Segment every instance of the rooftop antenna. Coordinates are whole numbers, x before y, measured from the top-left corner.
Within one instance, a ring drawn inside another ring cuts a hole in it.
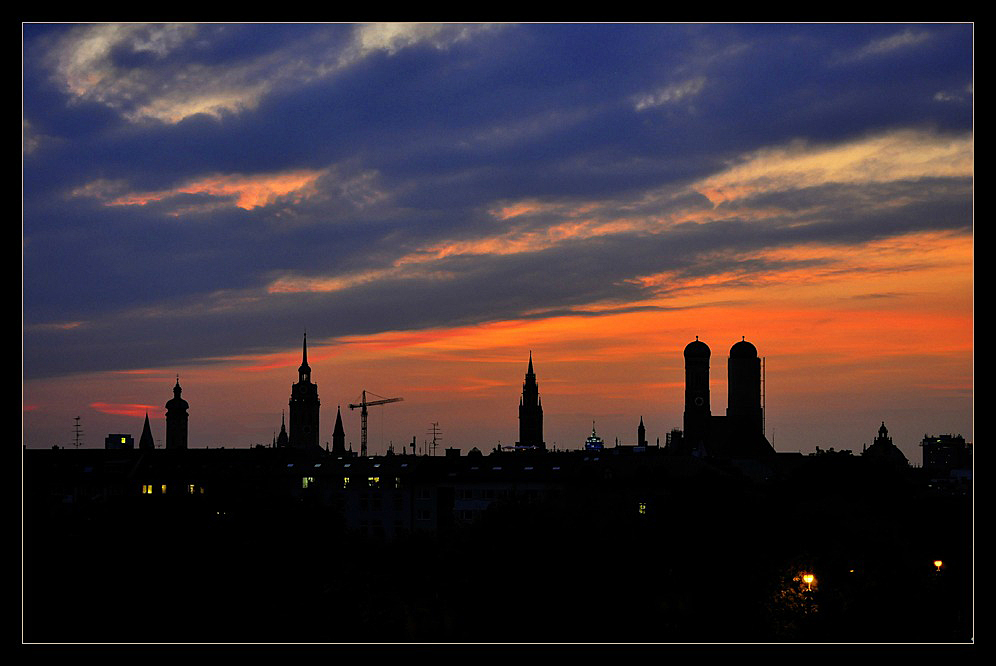
[[[432,455],[434,456],[436,451],[437,443],[438,439],[440,439],[439,423],[436,422],[431,423],[431,430],[427,433],[432,435],[431,447]]]
[[[76,416],[74,420],[75,420],[74,431],[74,447],[78,449],[82,444],[82,434],[83,434],[80,423],[80,416]]]

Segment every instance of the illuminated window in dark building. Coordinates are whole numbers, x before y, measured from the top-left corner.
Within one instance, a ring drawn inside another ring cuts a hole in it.
[[[379,487],[380,483],[380,476],[371,476],[367,478],[369,487]]]
[[[343,480],[343,488],[345,489],[349,487],[350,481],[350,477],[344,477]]]
[[[302,488],[305,489],[309,488],[310,485],[314,483],[314,477],[303,477],[302,480]]]
[[[638,511],[640,515],[646,515],[647,509],[647,504],[644,502],[639,502],[638,507]]]
[[[151,484],[143,484],[142,487],[142,494],[153,494],[154,490],[154,486]]]
[[[162,494],[166,494],[167,490],[167,488],[166,484],[162,484],[161,487],[161,492]]]

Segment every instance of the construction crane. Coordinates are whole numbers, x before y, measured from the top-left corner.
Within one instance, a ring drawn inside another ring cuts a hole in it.
[[[366,400],[367,393],[365,390],[361,392],[361,398],[359,404],[349,404],[349,409],[361,408],[361,450],[360,454],[363,458],[367,456],[367,407],[402,401],[404,399],[399,397],[391,398],[384,398],[375,394],[370,394],[380,399],[371,401]]]

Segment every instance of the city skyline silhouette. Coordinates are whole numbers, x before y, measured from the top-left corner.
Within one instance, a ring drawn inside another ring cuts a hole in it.
[[[546,564],[572,561],[552,598],[528,598],[556,615],[564,636],[578,637],[575,610],[626,601],[648,629],[691,638],[712,610],[693,585],[721,595],[723,582],[702,579],[728,549],[759,546],[739,567],[747,582],[723,618],[730,637],[826,636],[844,627],[849,603],[871,618],[887,607],[899,632],[930,599],[953,611],[945,631],[959,629],[964,576],[964,453],[974,441],[974,35],[973,23],[172,23],[24,23],[22,27],[22,453],[29,495],[28,575],[43,594],[77,590],[81,605],[100,585],[72,578],[49,539],[64,527],[93,569],[117,581],[111,553],[128,547],[125,525],[139,524],[144,545],[158,544],[155,525],[172,539],[160,558],[178,567],[154,587],[161,595],[213,584],[211,573],[187,565],[182,517],[226,565],[217,588],[247,602],[228,630],[254,621],[252,595],[283,605],[291,596],[247,552],[275,559],[293,532],[328,523],[317,543],[331,550],[346,542],[370,556],[353,579],[313,589],[301,569],[290,577],[324,602],[341,593],[358,599],[358,613],[326,618],[368,633],[380,618],[393,637],[479,637],[457,609],[470,602],[493,550],[499,587],[544,586],[540,569],[518,581],[504,565],[525,560],[511,546],[532,535]],[[818,586],[829,619],[818,627],[797,621],[813,597],[788,562],[815,557],[829,571],[844,572],[854,549],[865,550],[875,572]],[[375,544],[384,530],[404,557],[451,552],[415,577],[402,567],[380,579],[365,577],[391,568]],[[589,561],[625,568],[617,580],[662,595],[636,599],[606,587],[577,587]],[[399,488],[348,485],[345,464],[396,464]],[[919,567],[936,541],[957,542],[944,586]],[[482,485],[469,454],[523,456]],[[881,590],[890,557],[918,584],[891,598]],[[584,465],[588,437],[608,453],[597,468]],[[812,511],[826,523],[801,536],[791,529]],[[559,456],[569,464],[526,470],[528,457]],[[500,624],[512,609],[499,603],[479,617]],[[450,581],[434,607],[424,593],[438,580]],[[723,533],[702,531],[712,513],[724,515]],[[279,620],[281,639],[299,630],[289,614]],[[324,465],[321,474],[292,476],[304,462]],[[887,490],[910,500],[892,517]],[[631,628],[616,617],[612,636],[632,638]],[[34,618],[54,618],[43,604],[28,608]],[[687,553],[671,548],[678,537],[696,545]],[[140,574],[140,562],[128,560],[120,574]],[[773,586],[789,597],[765,607]],[[428,546],[415,526],[432,524]],[[537,487],[515,486],[536,471]]]

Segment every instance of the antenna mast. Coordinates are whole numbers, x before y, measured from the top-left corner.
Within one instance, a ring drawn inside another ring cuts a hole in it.
[[[432,435],[431,448],[432,454],[434,457],[436,450],[438,440],[442,438],[438,436],[440,435],[439,424],[438,422],[431,423],[431,428],[428,434]]]
[[[83,432],[81,428],[80,421],[80,415],[74,418],[75,422],[74,429],[74,447],[78,449],[82,444],[82,436]]]

